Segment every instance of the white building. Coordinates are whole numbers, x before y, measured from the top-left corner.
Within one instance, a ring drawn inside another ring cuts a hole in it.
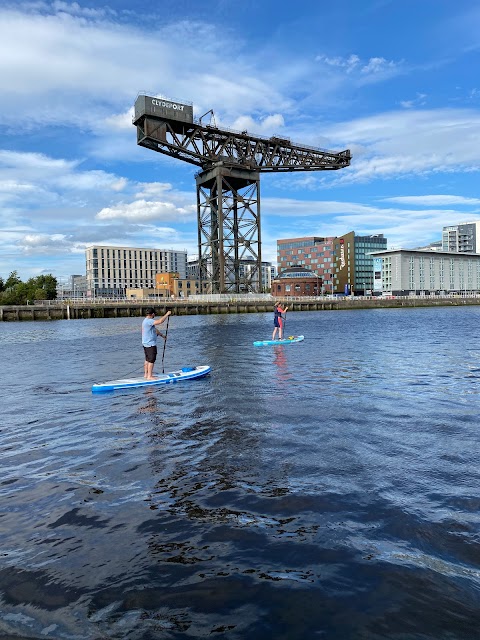
[[[472,221],[450,226],[443,227],[442,236],[442,251],[455,252],[480,253],[480,221]]]
[[[261,291],[270,291],[273,279],[275,275],[275,269],[270,262],[266,262],[262,261],[261,266]],[[252,273],[256,272],[256,262],[252,260],[240,260],[239,269],[239,276],[241,281],[245,279],[249,281],[252,277]],[[187,273],[190,278],[199,279],[199,271],[198,258],[189,261],[187,267]],[[227,276],[232,283],[232,271],[228,271]]]
[[[447,252],[397,249],[381,251],[372,253],[374,274],[374,292],[392,295],[436,295],[448,293],[480,293],[480,254],[459,252],[455,253]]]
[[[110,246],[95,246],[86,248],[86,268],[87,296],[124,296],[126,289],[148,289],[155,288],[156,282],[155,277],[156,273],[178,273],[179,278],[186,279],[187,265],[187,251],[179,251],[143,248],[122,247]]]

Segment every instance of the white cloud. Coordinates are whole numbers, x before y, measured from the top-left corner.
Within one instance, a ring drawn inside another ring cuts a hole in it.
[[[152,183],[148,183],[140,184],[135,197],[142,198],[152,198],[165,197],[166,193],[172,194],[172,185],[169,183],[163,183],[156,182]]]
[[[79,168],[81,164],[79,160],[67,161],[63,159],[56,159],[39,153],[0,151],[0,203],[16,202],[18,207],[25,211],[49,204],[53,206],[62,206],[67,201],[71,203],[73,198],[80,194],[84,198],[90,199],[94,202],[111,197],[112,192],[116,193],[125,190],[129,184],[127,179],[101,170],[83,171]]]
[[[359,85],[382,81],[404,72],[404,62],[389,60],[378,56],[363,60],[357,54],[352,54],[347,57],[335,56],[337,57],[331,57],[324,55],[319,55],[314,59],[317,63],[321,64],[326,68],[333,68],[336,73],[340,72],[344,73],[349,82],[354,82]]]
[[[132,130],[132,120],[134,113],[133,107],[122,113],[110,115],[103,120],[103,126],[105,126],[111,134],[112,136],[115,135],[115,131],[127,131],[130,133]]]
[[[58,251],[59,245],[62,245],[64,250],[68,244],[65,240],[66,236],[62,234],[40,234],[26,234],[21,240],[20,244],[23,250],[27,252],[32,251],[39,250],[43,252],[53,247]]]
[[[323,55],[319,55],[314,59],[318,62],[322,62],[329,66],[345,69],[346,72],[349,73],[358,68],[361,67],[361,62],[359,56],[355,54],[353,54],[348,57],[330,57]]]
[[[440,206],[463,205],[480,205],[480,199],[476,198],[469,198],[462,196],[438,194],[440,195],[405,196],[401,196],[385,198],[382,199],[383,201],[394,202],[401,204],[408,204],[420,206]]]
[[[427,95],[422,93],[417,93],[416,97],[413,99],[400,101],[400,104],[403,108],[410,109],[414,107],[422,106],[426,104],[426,99]]]
[[[148,201],[142,199],[129,203],[120,203],[112,207],[103,208],[95,217],[99,220],[117,220],[122,219],[137,222],[153,220],[160,221],[177,221],[193,219],[196,209],[194,205],[187,207],[176,207],[172,202]]]
[[[280,114],[273,114],[265,117],[259,121],[255,121],[251,116],[244,115],[239,117],[231,124],[231,128],[238,131],[247,131],[250,133],[255,133],[259,135],[264,135],[269,136],[282,130],[285,124],[283,116]]]
[[[414,174],[425,174],[435,172],[461,172],[478,171],[480,167],[480,147],[476,142],[480,137],[480,110],[466,109],[418,110],[389,112],[334,125],[326,132],[330,138],[339,141],[341,146],[358,145],[361,150],[361,155],[353,156],[351,166],[340,173],[334,184],[370,181],[377,178],[389,178]]]
[[[116,12],[87,10],[79,6],[62,3],[38,3],[26,11],[25,5],[18,7],[0,7],[0,124],[14,127],[22,117],[24,126],[32,128],[51,123],[81,127],[99,133],[107,126],[112,135],[132,128],[130,117],[133,103],[138,92],[144,90],[156,95],[159,85],[165,88],[171,97],[193,100],[198,114],[215,106],[224,119],[231,122],[242,113],[253,111],[271,113],[276,109],[291,106],[270,81],[270,68],[262,73],[257,67],[254,57],[235,60],[235,79],[231,78],[231,61],[224,51],[234,55],[234,47],[226,34],[209,25],[185,21],[174,25],[153,21],[150,30],[125,24],[114,18]],[[139,63],[138,52],[144,52]]]
[[[345,201],[301,200],[274,198],[265,198],[262,205],[264,222],[269,230],[271,218],[275,220],[275,231],[278,238],[308,235],[328,236],[333,235],[338,236],[352,230],[359,234],[383,233],[391,246],[415,247],[441,238],[442,227],[452,224],[459,224],[465,220],[465,210],[458,211],[454,209],[421,209],[379,206]],[[288,221],[295,218],[295,232],[292,233],[292,224]]]

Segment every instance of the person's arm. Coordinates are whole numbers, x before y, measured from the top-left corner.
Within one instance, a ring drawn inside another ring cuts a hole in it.
[[[157,329],[156,328],[156,333],[157,335],[162,337],[165,341],[166,339],[166,335],[161,332]]]
[[[161,324],[171,315],[171,311],[167,311],[165,315],[162,317],[154,321],[154,323],[153,323],[155,326]]]

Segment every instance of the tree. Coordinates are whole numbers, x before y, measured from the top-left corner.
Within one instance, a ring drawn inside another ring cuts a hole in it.
[[[57,279],[50,274],[47,275],[43,275],[32,278],[27,281],[27,285],[32,292],[32,299],[45,299],[52,300],[57,298]]]
[[[18,276],[18,272],[16,271],[12,271],[9,275],[5,283],[5,289],[8,289],[22,283],[21,279]]]
[[[50,274],[35,277],[30,279],[25,283],[20,280],[16,271],[12,271],[5,283],[0,277],[0,305],[23,305],[36,300],[54,300],[57,296],[56,288],[57,284],[56,278]]]

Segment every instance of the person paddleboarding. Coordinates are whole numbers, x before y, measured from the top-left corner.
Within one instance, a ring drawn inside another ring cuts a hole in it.
[[[167,311],[165,315],[155,320],[155,310],[149,307],[146,311],[146,317],[143,321],[142,326],[142,343],[144,350],[145,357],[144,368],[144,377],[148,380],[154,380],[153,370],[157,355],[157,335],[159,335],[166,341],[166,335],[162,334],[155,326],[162,324],[171,315],[171,311]]]
[[[282,315],[286,313],[288,309],[288,305],[284,308],[282,307],[282,303],[275,303],[274,314],[274,328],[272,336],[272,340],[275,340],[276,335],[278,330],[279,338],[281,340],[283,340],[283,335],[284,319]]]

